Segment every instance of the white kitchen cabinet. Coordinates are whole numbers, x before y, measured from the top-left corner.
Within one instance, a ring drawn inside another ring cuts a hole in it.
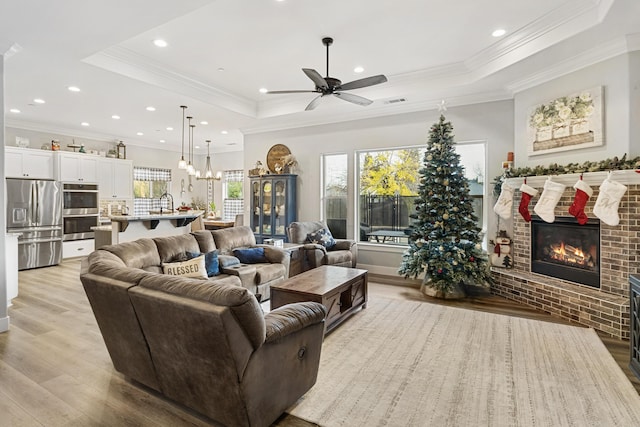
[[[87,256],[95,250],[95,239],[85,239],[83,240],[64,241],[62,245],[63,249],[62,257],[64,259],[82,256]]]
[[[73,182],[94,183],[98,182],[98,176],[97,172],[98,162],[98,157],[81,153],[68,153],[58,152],[58,180],[64,182]]]
[[[105,199],[116,199],[120,200],[133,198],[133,162],[129,160],[104,158],[98,160],[98,181],[100,198]]]
[[[49,151],[41,150],[12,147],[5,147],[5,177],[10,178],[49,179],[55,179],[54,166],[54,159],[53,152]]]

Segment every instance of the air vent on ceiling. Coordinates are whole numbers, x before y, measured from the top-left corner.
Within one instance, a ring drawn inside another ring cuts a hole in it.
[[[394,104],[404,102],[406,102],[406,98],[392,98],[394,99],[389,99],[384,101],[385,104]]]

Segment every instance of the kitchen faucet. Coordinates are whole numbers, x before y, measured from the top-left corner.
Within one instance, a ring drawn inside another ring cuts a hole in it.
[[[175,212],[174,211],[174,203],[173,196],[167,192],[164,192],[160,197],[160,213],[161,215],[163,210],[162,205],[162,200],[165,198],[167,198],[167,200],[170,200],[171,204],[170,203],[171,213]]]

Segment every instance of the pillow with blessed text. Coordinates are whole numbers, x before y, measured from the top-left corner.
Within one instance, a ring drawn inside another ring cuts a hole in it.
[[[164,274],[186,277],[207,278],[207,272],[205,266],[205,255],[201,255],[185,262],[164,263],[162,267]]]

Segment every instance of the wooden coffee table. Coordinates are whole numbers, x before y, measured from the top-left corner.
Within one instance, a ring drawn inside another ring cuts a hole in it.
[[[367,270],[334,266],[322,266],[291,277],[280,284],[271,286],[271,310],[290,303],[310,301],[321,303],[326,307],[328,312],[325,322],[325,331],[329,332],[360,308],[366,308],[367,298]]]

